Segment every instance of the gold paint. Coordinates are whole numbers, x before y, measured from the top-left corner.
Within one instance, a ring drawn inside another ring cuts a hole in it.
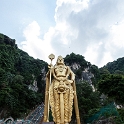
[[[49,70],[46,76],[46,87],[45,100],[44,117],[44,122],[47,122],[49,117],[49,103],[50,105],[54,122],[57,124],[68,124],[71,120],[73,104],[73,98],[74,100],[74,105],[76,114],[77,124],[80,124],[80,120],[78,106],[76,91],[75,79],[75,75],[71,70],[69,67],[64,64],[64,58],[63,60],[62,56],[58,56],[58,58],[56,63],[53,67],[52,62],[52,60],[56,57],[53,54],[49,55],[49,57],[51,60],[51,64],[47,67],[49,67]]]

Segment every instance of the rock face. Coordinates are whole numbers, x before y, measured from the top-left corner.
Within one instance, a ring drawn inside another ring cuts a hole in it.
[[[74,63],[71,65],[71,67],[73,70],[77,70],[81,67],[80,64]]]
[[[89,83],[91,86],[92,84],[91,78],[95,77],[94,76],[94,74],[93,74],[89,71],[89,67],[85,68],[83,69],[85,70],[81,70],[81,68],[80,64],[76,63],[74,63],[69,67],[75,72],[80,69],[81,71],[81,77],[80,81],[85,81]]]
[[[28,88],[36,92],[38,91],[37,82],[35,79],[32,86],[31,84],[27,87],[30,87]]]
[[[89,70],[88,67],[87,69],[86,67],[84,71],[82,71],[82,81],[87,81],[91,86],[92,84],[91,78],[95,77],[94,76]]]

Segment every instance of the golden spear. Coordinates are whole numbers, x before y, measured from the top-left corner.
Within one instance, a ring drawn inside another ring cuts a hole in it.
[[[43,122],[49,122],[49,87],[51,83],[51,69],[52,69],[52,60],[55,58],[54,54],[51,54],[49,55],[49,58],[51,60],[50,66],[48,66],[49,67],[49,72],[47,73],[47,75],[46,75],[46,89],[45,89],[45,107],[44,107],[44,119],[43,119]],[[48,74],[50,76],[50,78],[48,79]],[[50,75],[49,74],[50,74]]]

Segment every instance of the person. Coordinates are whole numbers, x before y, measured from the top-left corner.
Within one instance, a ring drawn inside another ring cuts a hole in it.
[[[56,64],[53,67],[52,63],[50,66],[49,64],[49,70],[46,76],[46,82],[47,84],[50,83],[48,87],[50,87],[45,89],[48,89],[46,93],[47,96],[49,91],[49,99],[47,99],[47,103],[49,101],[50,106],[51,108],[53,119],[53,121],[57,124],[68,124],[71,120],[73,104],[74,94],[74,86],[73,84],[75,79],[75,75],[72,71],[68,65],[67,67],[64,63],[64,60],[62,56],[58,56]],[[47,110],[48,112],[48,109]],[[46,119],[46,116],[45,117]]]

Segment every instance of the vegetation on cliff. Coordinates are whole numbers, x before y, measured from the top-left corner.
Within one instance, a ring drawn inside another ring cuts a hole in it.
[[[5,118],[11,116],[14,118],[22,117],[37,105],[44,101],[45,85],[45,75],[48,69],[47,67],[47,63],[42,60],[36,59],[30,56],[25,52],[19,49],[17,45],[15,40],[8,37],[0,33],[0,118]],[[66,65],[70,66],[74,72],[76,76],[77,95],[80,113],[81,120],[82,122],[89,117],[97,112],[102,107],[113,101],[117,104],[124,105],[124,68],[124,58],[121,58],[116,61],[109,63],[103,67],[99,68],[95,65],[93,65],[89,62],[85,60],[85,58],[81,55],[72,53],[64,58]],[[34,83],[35,80],[37,82],[38,90],[37,92],[33,91],[29,89],[29,85]],[[103,94],[107,97],[102,101],[101,100],[101,94]],[[124,114],[123,110],[119,110],[120,115],[122,115],[121,120]],[[75,121],[75,114],[73,113],[72,121]]]
[[[43,61],[38,59],[33,59],[35,58],[31,57],[25,52],[19,49],[15,43],[15,40],[11,39],[8,37],[2,34],[0,34],[0,118],[5,118],[9,116],[11,116],[14,118],[20,117],[22,116],[36,105],[41,103],[43,100],[44,92],[44,88],[45,82],[42,78],[43,72],[42,74],[42,70],[44,70],[44,74],[47,67],[47,63]],[[35,92],[31,90],[29,90],[28,85],[33,84],[34,80],[38,81],[37,82],[38,88],[39,89],[38,92]]]

